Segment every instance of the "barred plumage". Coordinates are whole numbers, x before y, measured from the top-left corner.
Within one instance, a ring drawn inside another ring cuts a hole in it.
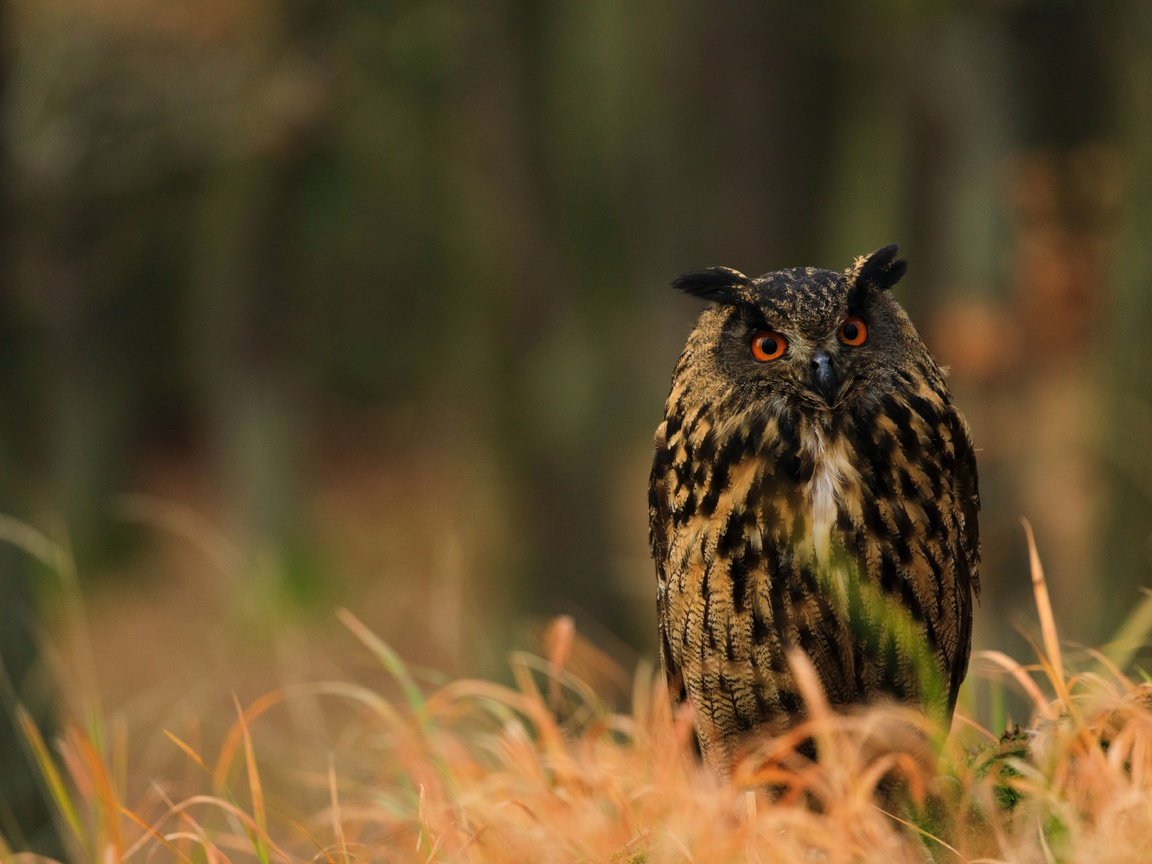
[[[905,313],[887,291],[905,272],[893,246],[859,259],[844,273],[808,268],[777,271],[754,279],[724,267],[683,275],[673,286],[713,302],[700,316],[676,367],[663,421],[658,429],[650,489],[650,538],[657,569],[660,650],[674,700],[694,702],[698,737],[706,760],[726,774],[746,739],[757,731],[780,732],[804,714],[785,656],[795,646],[808,654],[833,705],[851,705],[886,696],[917,703],[947,721],[969,658],[973,600],[978,591],[977,469],[967,426],[953,405],[942,374]]]

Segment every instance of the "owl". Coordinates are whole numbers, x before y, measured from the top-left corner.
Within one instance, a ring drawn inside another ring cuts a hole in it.
[[[953,404],[942,372],[890,290],[907,269],[894,244],[859,258],[844,273],[812,268],[785,269],[753,278],[723,266],[681,275],[672,286],[711,303],[701,314],[676,365],[663,421],[657,429],[649,492],[650,544],[656,565],[660,653],[674,702],[692,702],[698,741],[705,761],[725,775],[753,736],[783,732],[805,715],[787,656],[795,648],[809,658],[832,705],[844,707],[889,699],[920,705],[947,726],[969,660],[974,599],[979,595],[978,476],[968,425]]]

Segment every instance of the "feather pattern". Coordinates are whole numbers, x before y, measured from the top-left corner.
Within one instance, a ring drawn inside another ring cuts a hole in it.
[[[804,268],[780,271],[698,296],[719,301],[704,311],[676,366],[663,420],[657,432],[649,495],[651,548],[656,563],[660,651],[674,701],[694,703],[700,749],[709,763],[726,774],[751,736],[785,730],[805,715],[785,654],[797,646],[810,658],[833,705],[847,706],[887,698],[914,702],[944,720],[950,717],[970,654],[973,602],[979,590],[978,487],[976,463],[967,425],[953,404],[942,373],[904,312],[887,291],[905,269],[893,246],[860,259],[844,273]],[[747,305],[788,339],[788,350],[778,362],[758,363],[750,357]],[[831,358],[838,386],[831,400],[814,391],[809,376],[818,351]],[[851,349],[836,337],[849,313],[862,313],[869,333],[866,345]]]

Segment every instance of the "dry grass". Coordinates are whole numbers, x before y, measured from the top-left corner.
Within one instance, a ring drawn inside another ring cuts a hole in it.
[[[57,741],[46,742],[25,714],[20,719],[76,861],[301,862],[700,862],[1148,862],[1152,854],[1152,691],[1121,673],[1148,632],[1149,602],[1141,603],[1111,654],[1094,652],[1086,670],[1068,669],[1050,612],[1042,569],[1033,548],[1032,568],[1043,647],[1030,667],[991,651],[977,657],[974,675],[993,669],[1032,701],[1029,731],[1001,739],[959,713],[952,738],[942,745],[916,714],[890,706],[847,717],[830,712],[801,657],[794,662],[806,686],[811,721],[792,737],[762,742],[740,766],[734,783],[720,783],[700,769],[690,748],[690,716],[672,716],[658,673],[649,667],[635,673],[630,710],[613,712],[572,670],[583,647],[563,620],[554,625],[546,657],[517,654],[512,659],[513,685],[464,678],[433,686],[417,680],[395,653],[349,612],[341,620],[389,674],[394,685],[375,689],[345,679],[282,687],[243,706],[236,704],[213,746],[205,722],[163,732],[163,746],[179,765],[143,784],[129,780],[133,749],[97,718],[68,725]],[[792,746],[809,735],[818,744],[819,760],[803,759]],[[30,533],[21,544],[43,557],[57,554]],[[320,747],[310,730],[319,723],[337,731]],[[0,842],[0,862],[31,861]],[[973,750],[957,743],[974,737],[985,742]],[[293,717],[286,735],[274,720]]]

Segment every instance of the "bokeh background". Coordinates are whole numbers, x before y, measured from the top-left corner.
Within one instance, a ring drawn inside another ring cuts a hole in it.
[[[1143,0],[913,0],[707,3],[702,0],[497,0],[331,3],[313,0],[9,0],[0,5],[0,510],[68,545],[86,600],[88,678],[112,706],[186,690],[206,678],[301,674],[339,633],[332,610],[347,605],[412,661],[452,673],[497,674],[508,646],[529,644],[552,614],[572,614],[580,631],[625,666],[655,653],[652,568],[646,550],[646,479],[651,443],[673,364],[698,306],[665,287],[678,272],[722,263],[752,273],[806,263],[841,270],[857,255],[897,241],[911,266],[897,293],[944,364],[980,450],[985,561],[976,643],[1029,657],[1030,591],[1021,516],[1033,523],[1064,637],[1092,645],[1108,639],[1152,572],[1152,14]],[[60,577],[8,544],[0,548],[0,644],[6,699],[59,707],[71,694]],[[35,834],[16,744],[0,743],[9,798],[0,819]]]

